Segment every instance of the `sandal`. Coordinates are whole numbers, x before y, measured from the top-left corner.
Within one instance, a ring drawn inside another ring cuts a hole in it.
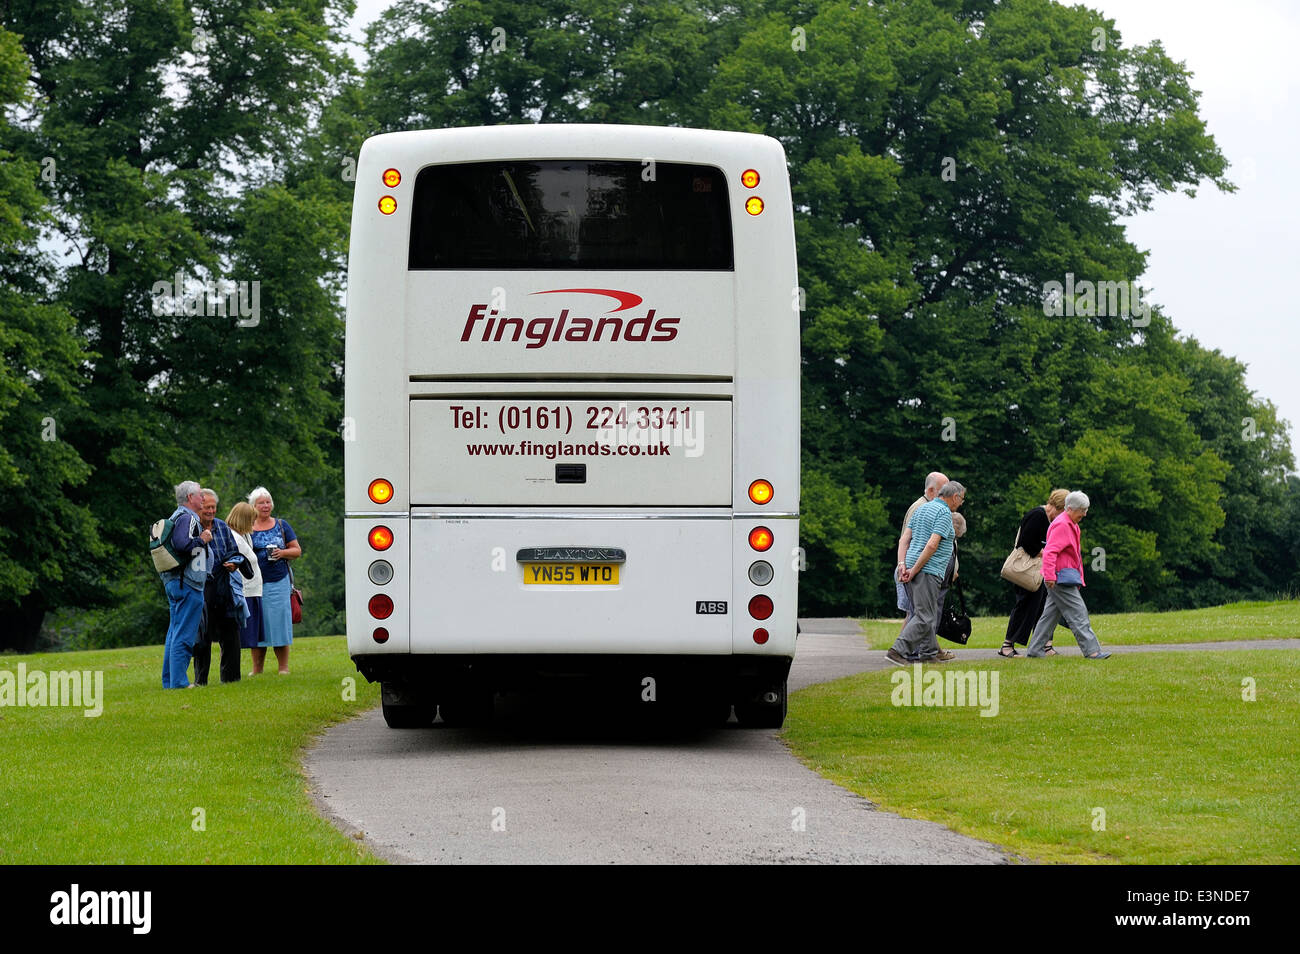
[[[1004,658],[1009,658],[1021,656],[1015,648],[1014,644],[1010,644],[1004,643],[1002,647],[998,651],[998,655]],[[1011,650],[1010,652],[1006,652],[1007,648]]]
[[[1048,644],[1045,648],[1044,653],[1045,656],[1053,656],[1060,655],[1055,650],[1052,644]]]

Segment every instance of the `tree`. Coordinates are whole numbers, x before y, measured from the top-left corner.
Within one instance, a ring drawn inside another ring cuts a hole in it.
[[[76,382],[82,363],[90,358],[75,335],[72,318],[59,304],[45,300],[42,292],[52,267],[36,246],[37,229],[46,212],[38,187],[42,167],[15,154],[13,147],[22,134],[5,119],[0,119],[0,436],[0,638],[0,647],[31,651],[44,607],[74,600],[93,573],[92,562],[104,554],[88,509],[71,498],[86,481],[90,470],[61,432],[71,409],[77,405]],[[15,35],[0,28],[0,101],[6,108],[31,106],[26,87],[30,66]]]
[[[50,157],[57,171],[49,195],[54,236],[70,261],[60,269],[53,287],[92,350],[62,433],[92,471],[94,491],[86,500],[111,559],[93,563],[84,586],[64,594],[64,605],[119,604],[124,598],[150,598],[155,620],[166,611],[155,593],[140,588],[143,528],[172,505],[170,487],[181,480],[231,472],[244,484],[314,485],[324,465],[320,436],[338,418],[321,383],[338,376],[336,288],[317,287],[321,254],[339,243],[310,225],[318,209],[301,196],[291,200],[273,186],[318,111],[341,60],[331,49],[351,3],[297,0],[268,8],[257,0],[182,4],[176,0],[7,3],[0,22],[18,34],[34,67],[31,83],[45,107],[19,145],[28,160]],[[256,282],[261,315],[234,314],[221,281],[241,283],[246,293],[232,302],[250,312]],[[35,601],[24,627],[57,602]],[[288,242],[288,254],[276,257],[274,244],[255,250],[251,242]],[[158,632],[133,632],[135,641],[157,639]],[[0,630],[20,624],[0,617]]]
[[[1032,486],[1069,484],[1125,478],[1133,506],[1118,522],[1094,521],[1103,536],[1138,565],[1149,567],[1161,529],[1184,545],[1208,547],[1192,515],[1168,517],[1156,498],[1141,493],[1143,474],[1183,481],[1176,459],[1196,443],[1196,434],[1174,408],[1174,440],[1162,445],[1139,419],[1127,425],[1108,423],[1107,387],[1135,392],[1149,357],[1140,316],[1079,308],[1052,316],[1043,299],[1049,281],[1132,282],[1144,268],[1144,256],[1126,240],[1118,216],[1149,206],[1153,194],[1210,180],[1229,191],[1223,158],[1199,118],[1186,71],[1158,46],[1126,48],[1113,24],[1092,11],[1035,0],[990,4],[934,1],[872,4],[775,2],[720,65],[707,93],[712,124],[772,134],[787,146],[797,204],[801,279],[808,292],[804,323],[805,470],[833,483],[836,497],[879,496],[896,522],[930,469],[939,469],[968,485],[971,538],[964,547],[967,585],[978,608],[1003,597],[996,575]],[[893,606],[887,578],[895,536],[880,543],[865,606],[838,602],[826,572],[802,580],[805,603],[880,612]],[[1196,456],[1195,477],[1211,481],[1222,475],[1211,456]],[[1110,470],[1090,471],[1087,451],[1104,449]],[[1139,598],[1136,569],[1114,600]],[[1163,378],[1162,395],[1182,395],[1182,384]],[[1218,527],[1212,506],[1196,516]]]

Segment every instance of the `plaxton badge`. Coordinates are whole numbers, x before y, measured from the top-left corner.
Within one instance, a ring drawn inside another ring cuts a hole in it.
[[[517,562],[526,563],[537,562],[622,563],[626,561],[626,552],[619,548],[587,547],[539,547],[537,548],[524,548],[517,551]]]

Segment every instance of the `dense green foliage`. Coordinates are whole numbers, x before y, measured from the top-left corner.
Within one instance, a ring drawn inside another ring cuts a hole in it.
[[[340,402],[340,262],[346,243],[347,208],[284,181],[286,157],[300,155],[311,115],[319,111],[345,61],[330,50],[347,6],[306,0],[267,7],[256,0],[185,5],[178,0],[43,0],[0,6],[0,25],[18,35],[31,66],[29,81],[4,84],[6,103],[35,102],[6,138],[13,153],[50,174],[26,177],[46,194],[49,242],[63,257],[43,289],[49,308],[66,311],[90,354],[54,349],[65,332],[55,313],[44,319],[52,337],[26,365],[51,390],[62,383],[68,361],[80,361],[77,383],[53,415],[59,440],[41,444],[42,468],[64,468],[33,491],[47,502],[28,513],[42,519],[3,523],[14,534],[4,555],[35,576],[16,592],[0,588],[0,645],[31,646],[43,612],[62,606],[106,607],[80,620],[92,646],[158,641],[166,625],[166,605],[143,551],[147,526],[174,506],[171,487],[183,479],[199,479],[222,496],[221,513],[259,483],[270,487],[283,514],[310,540],[338,538],[339,452],[334,437]],[[250,313],[253,281],[259,282],[258,315],[242,319],[208,293],[197,310],[165,300],[197,294],[202,283],[245,282]],[[308,605],[319,627],[338,631],[341,588],[329,595],[324,586]],[[300,572],[305,587],[338,561],[338,539]],[[38,562],[45,542],[58,547],[78,568],[74,582],[57,562]],[[92,474],[74,511],[62,487],[85,478]],[[5,495],[5,515],[25,503]],[[46,515],[61,500],[67,513]],[[21,441],[38,433],[24,423]],[[16,534],[34,525],[44,532]]]
[[[1089,579],[1091,608],[1173,607],[1273,594],[1300,586],[1300,493],[1285,422],[1245,385],[1241,363],[1175,335],[1176,316],[1045,305],[1047,282],[1136,282],[1145,264],[1120,221],[1161,193],[1209,182],[1229,190],[1225,160],[1204,128],[1187,72],[1158,45],[1126,47],[1115,24],[1086,9],[1039,0],[889,0],[878,4],[777,0],[398,1],[367,32],[365,69],[355,69],[338,45],[349,0],[195,2],[173,0],[9,1],[0,17],[0,94],[13,119],[0,126],[0,350],[0,529],[0,645],[29,645],[46,610],[82,606],[71,627],[98,646],[158,640],[166,611],[142,552],[143,527],[170,508],[170,486],[187,477],[215,486],[227,504],[262,482],[303,538],[308,633],[341,629],[341,303],[351,191],[349,164],[366,135],[399,129],[512,122],[635,122],[752,130],[780,138],[789,154],[803,288],[804,613],[887,613],[894,603],[889,571],[900,518],[931,468],[968,484],[964,577],[975,608],[1001,611],[1010,597],[996,573],[1022,513],[1057,485],[1085,489],[1093,499],[1083,544],[1105,552]],[[153,287],[180,271],[194,279],[260,282],[258,324],[155,308]],[[51,547],[49,535],[18,534],[23,523],[56,528],[79,549]],[[43,418],[54,418],[58,440],[42,440]],[[38,254],[40,228],[57,256]]]

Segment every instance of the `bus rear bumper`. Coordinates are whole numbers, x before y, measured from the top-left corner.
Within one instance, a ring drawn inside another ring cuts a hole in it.
[[[738,701],[784,685],[793,660],[790,656],[746,654],[717,655],[581,654],[379,654],[351,656],[359,672],[369,681],[400,688],[403,693],[437,702],[463,693],[469,688],[502,692],[534,690],[540,682],[589,681],[589,685],[608,687],[607,693],[617,696],[705,696]]]

